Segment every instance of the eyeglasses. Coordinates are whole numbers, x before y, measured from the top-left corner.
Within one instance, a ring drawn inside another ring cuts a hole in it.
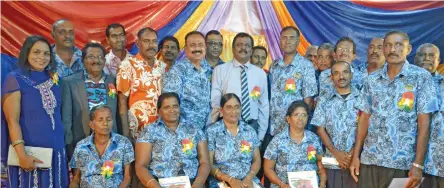
[[[232,110],[237,111],[241,109],[242,108],[238,105],[234,106],[229,106],[223,107],[228,111],[234,111]]]
[[[353,51],[353,49],[339,48],[337,48],[337,52],[348,52],[348,53]]]
[[[102,56],[87,56],[86,58],[87,60],[96,61],[104,61],[104,57]]]
[[[308,117],[308,115],[304,113],[300,113],[302,114],[293,114],[290,116],[300,118],[304,118]]]

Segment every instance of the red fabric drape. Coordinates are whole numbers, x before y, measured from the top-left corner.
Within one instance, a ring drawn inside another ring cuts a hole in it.
[[[69,19],[74,23],[75,29],[75,45],[80,48],[88,42],[92,40],[96,41],[107,47],[105,30],[107,25],[115,22],[120,23],[125,26],[128,39],[128,46],[132,44],[136,39],[138,30],[143,27],[149,26],[157,30],[164,26],[181,12],[187,4],[187,1],[162,1],[150,2],[144,1],[130,2],[126,1],[94,2],[75,2],[65,1],[51,2],[47,1],[35,2],[5,2],[1,1],[1,49],[2,53],[18,56],[22,43],[28,35],[35,34],[41,35],[49,39],[52,44],[54,42],[51,35],[52,23],[56,20],[63,18]]]
[[[369,7],[382,9],[389,10],[417,10],[433,8],[444,7],[444,2],[442,1],[419,1],[397,0],[396,1],[390,0],[383,1],[379,0],[377,1],[367,0],[352,0],[353,3]]]

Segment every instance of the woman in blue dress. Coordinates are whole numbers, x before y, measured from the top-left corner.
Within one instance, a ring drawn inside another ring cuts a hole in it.
[[[289,126],[280,133],[273,137],[264,154],[264,172],[271,182],[271,188],[290,188],[287,172],[312,171],[316,171],[319,188],[326,188],[326,173],[321,161],[323,154],[320,138],[310,131],[304,129],[308,121],[308,106],[302,100],[291,102],[286,114],[286,119]],[[301,187],[310,187],[310,186],[301,182]]]
[[[209,179],[209,184],[211,188],[217,188],[219,183],[225,182],[231,187],[236,188],[240,187],[247,188],[253,188],[261,185],[259,180],[256,175],[261,166],[261,162],[259,149],[260,143],[256,132],[252,127],[240,120],[241,108],[240,100],[234,93],[227,93],[221,99],[221,112],[223,119],[208,127],[207,132],[211,169],[211,176]]]
[[[40,36],[28,36],[21,49],[19,57],[19,69],[15,70],[8,74],[2,89],[2,100],[5,117],[9,133],[9,139],[4,139],[10,142],[17,154],[20,166],[8,166],[9,174],[9,187],[42,187],[46,188],[55,187],[68,187],[68,176],[63,127],[61,119],[61,89],[59,84],[58,76],[53,70],[47,67],[56,68],[49,42],[44,38]],[[53,149],[51,168],[45,169],[36,168],[36,163],[41,163],[41,160],[25,152],[25,146],[49,148]]]

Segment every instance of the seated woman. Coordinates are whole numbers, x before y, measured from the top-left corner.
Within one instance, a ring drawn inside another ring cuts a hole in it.
[[[89,187],[94,188],[101,187],[105,188],[112,187],[119,187],[121,188],[130,186],[131,174],[130,165],[134,160],[134,151],[131,143],[127,138],[116,133],[112,132],[113,124],[112,109],[106,105],[98,105],[100,106],[93,107],[90,113],[90,118],[89,127],[93,130],[93,134],[78,142],[72,158],[70,162],[70,166],[74,171],[74,176],[69,188],[82,187]]]
[[[260,185],[260,180],[255,176],[261,166],[260,154],[259,150],[260,142],[256,133],[252,127],[240,120],[241,108],[240,100],[234,93],[228,93],[223,96],[220,101],[221,109],[220,111],[223,119],[210,126],[207,130],[208,143],[212,177],[209,178],[209,184],[211,188],[219,186],[217,185],[220,181],[228,183],[230,187],[248,187],[253,188],[253,181],[258,185]]]
[[[137,140],[135,148],[136,152],[136,164],[135,162],[136,173],[142,184],[147,187],[161,187],[157,178],[166,178],[180,176],[188,176],[193,188],[203,187],[210,171],[207,141],[203,131],[192,125],[188,124],[180,119],[180,103],[179,96],[175,93],[165,92],[159,96],[157,106],[159,117],[158,121],[147,126]]]
[[[320,181],[319,188],[324,188],[326,184],[326,173],[321,162],[323,150],[322,151],[321,142],[318,136],[303,128],[307,125],[308,113],[308,106],[302,101],[294,101],[289,107],[286,114],[286,119],[289,125],[290,126],[274,137],[268,146],[264,155],[264,172],[271,182],[273,187],[289,187],[287,172],[310,171],[318,171],[318,183]]]

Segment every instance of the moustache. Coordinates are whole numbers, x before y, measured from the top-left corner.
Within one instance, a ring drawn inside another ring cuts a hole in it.
[[[166,52],[165,55],[168,56],[172,56],[174,54],[170,52]]]
[[[195,50],[191,52],[193,53],[191,54],[194,54],[198,53],[202,54],[202,50]]]
[[[338,80],[339,82],[344,81],[345,83],[346,79],[340,79]]]
[[[153,48],[150,48],[145,51],[150,51],[151,50],[155,52],[157,51]]]
[[[398,55],[393,53],[389,53],[388,57],[393,56],[400,57]]]
[[[239,53],[243,53],[241,52],[246,53],[248,52],[245,50],[239,50]]]
[[[379,57],[379,54],[375,53],[372,53],[371,56]]]
[[[65,39],[64,42],[73,42],[73,39]]]

